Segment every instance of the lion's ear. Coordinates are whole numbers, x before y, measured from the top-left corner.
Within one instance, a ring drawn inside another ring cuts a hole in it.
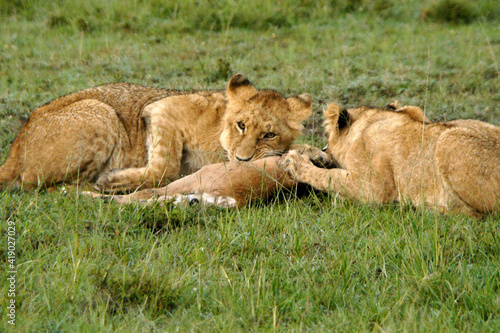
[[[240,74],[235,74],[230,80],[227,89],[227,94],[229,99],[235,99],[241,101],[241,100],[245,101],[248,100],[255,95],[258,91],[253,85],[244,75]]]
[[[292,118],[296,121],[300,122],[308,118],[311,113],[311,109],[312,99],[309,94],[305,93],[300,95],[287,98],[288,103],[292,113]]]
[[[325,121],[329,124],[333,126],[338,124],[338,128],[340,129],[350,124],[351,122],[350,116],[346,108],[342,108],[338,105],[334,103],[331,103],[328,107],[328,108],[324,110],[324,116],[326,120]]]
[[[395,101],[387,105],[386,108],[387,109],[395,111],[399,109],[401,106],[398,100],[395,100]]]
[[[346,108],[343,108],[340,113],[338,123],[339,130],[351,124],[351,120],[350,115],[347,110]]]
[[[331,103],[325,110],[324,108],[323,114],[326,120],[331,121],[329,122],[337,123],[341,110],[340,106],[334,103]]]

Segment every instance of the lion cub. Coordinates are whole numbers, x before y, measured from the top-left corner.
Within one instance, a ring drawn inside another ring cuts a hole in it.
[[[10,185],[28,188],[39,186],[50,187],[63,182],[72,183],[87,181],[94,182],[99,190],[108,192],[113,190],[126,191],[138,188],[161,186],[184,175],[191,174],[205,165],[230,160],[249,161],[284,153],[301,133],[302,127],[301,122],[311,114],[311,98],[309,94],[285,98],[279,93],[269,90],[257,90],[242,74],[237,74],[230,81],[225,91],[184,92],[123,83],[105,85],[74,93],[57,99],[35,109],[16,137],[5,162],[0,168],[0,189]]]
[[[337,192],[341,197],[373,203],[396,202],[408,201],[415,206],[425,205],[443,212],[454,211],[478,217],[498,210],[500,195],[500,128],[480,121],[472,120],[461,120],[433,123],[428,120],[420,108],[412,106],[400,107],[396,104],[385,109],[366,107],[343,109],[333,103],[324,111],[326,130],[328,137],[327,153],[334,157],[341,167],[337,169],[321,169],[314,166],[307,157],[293,151],[284,156],[279,165],[298,181],[307,183],[320,190]]]

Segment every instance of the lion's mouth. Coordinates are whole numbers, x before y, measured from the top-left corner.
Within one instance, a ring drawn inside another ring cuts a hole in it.
[[[236,153],[228,150],[225,150],[227,158],[230,160],[243,162],[247,162],[256,160],[268,157],[278,156],[282,156],[285,152],[284,150],[277,150],[265,151],[255,152],[252,156],[247,158],[243,158],[239,156],[236,155]]]
[[[252,160],[254,158],[255,154],[247,158],[242,158],[236,155],[235,156],[238,161],[244,162],[248,162]]]
[[[263,153],[263,157],[281,156],[286,152],[283,150],[272,150],[274,151],[269,151],[264,154]]]

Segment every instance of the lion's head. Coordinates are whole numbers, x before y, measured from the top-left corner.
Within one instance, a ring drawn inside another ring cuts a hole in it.
[[[228,103],[223,122],[223,129],[220,137],[220,141],[230,160],[249,161],[259,159],[264,157],[283,154],[296,138],[301,134],[303,127],[301,123],[311,114],[311,98],[309,94],[304,94],[287,98],[273,90],[258,90],[240,73],[231,78],[226,91]]]
[[[351,136],[350,142],[357,139],[363,133],[364,129],[372,123],[376,121],[392,119],[392,122],[403,117],[410,119],[417,122],[428,124],[431,122],[425,115],[422,109],[416,106],[402,106],[397,100],[383,108],[366,106],[362,106],[348,109],[341,107],[334,103],[330,104],[324,111],[325,123],[324,121],[325,131],[328,136],[328,146],[323,149],[333,157],[335,154],[335,145],[339,142],[345,143],[346,137]]]

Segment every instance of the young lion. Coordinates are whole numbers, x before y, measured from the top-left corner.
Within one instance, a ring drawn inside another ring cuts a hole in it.
[[[424,205],[444,212],[452,211],[464,213],[478,217],[498,210],[500,195],[500,128],[480,121],[472,120],[458,120],[447,122],[431,123],[425,116],[420,108],[411,106],[382,109],[365,107],[344,110],[332,103],[324,112],[326,129],[329,142],[327,152],[336,159],[341,168],[337,169],[321,169],[314,166],[307,157],[293,150],[284,156],[279,165],[298,181],[307,183],[322,191],[333,191],[344,197],[362,201],[376,203],[409,201],[414,206]]]
[[[248,161],[284,153],[301,133],[302,127],[301,122],[308,117],[311,111],[311,98],[309,94],[285,98],[279,93],[269,90],[257,90],[242,74],[237,74],[230,81],[226,91],[183,92],[123,83],[105,85],[64,96],[35,109],[12,144],[8,157],[0,169],[0,189],[9,185],[31,187],[36,186],[51,187],[62,182],[71,183],[93,180],[99,190],[108,192],[113,190],[126,191],[142,187],[161,186],[184,175],[193,173],[204,165],[223,161],[227,158],[231,160]]]

